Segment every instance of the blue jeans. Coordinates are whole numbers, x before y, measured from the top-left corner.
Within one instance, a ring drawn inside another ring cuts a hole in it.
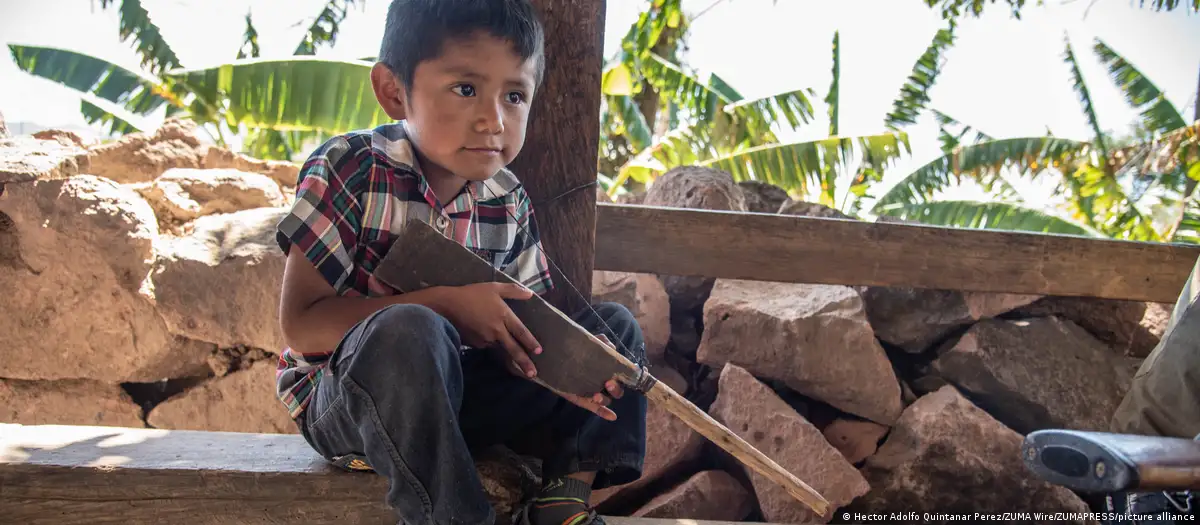
[[[595,489],[627,483],[640,478],[645,450],[646,398],[630,390],[609,405],[619,418],[612,423],[566,401],[541,386],[510,374],[485,352],[461,348],[460,336],[450,322],[425,306],[395,305],[380,310],[347,332],[317,384],[315,395],[298,422],[303,436],[316,451],[330,461],[343,456],[361,457],[378,473],[390,479],[386,501],[407,525],[442,524],[492,524],[496,515],[487,500],[470,451],[480,447],[509,443],[532,429],[542,429],[554,445],[541,452],[544,478],[596,471]],[[619,303],[601,303],[593,306],[611,332],[587,309],[573,316],[576,322],[596,335],[601,333],[637,355],[625,355],[636,362],[644,360],[642,332],[631,313]],[[548,353],[554,351],[552,342],[542,341]]]

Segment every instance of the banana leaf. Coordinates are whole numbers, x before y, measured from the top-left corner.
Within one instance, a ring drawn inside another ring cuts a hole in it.
[[[119,35],[122,43],[133,39],[137,54],[141,57],[141,66],[147,68],[151,73],[158,74],[167,70],[180,67],[181,63],[169,44],[162,36],[161,31],[152,21],[148,12],[142,5],[141,0],[122,0],[118,10],[119,18]],[[101,8],[106,9],[116,0],[100,0]]]
[[[139,118],[165,106],[181,108],[184,104],[179,93],[167,86],[159,79],[137,71],[132,71],[102,59],[78,52],[51,47],[10,44],[9,48],[15,65],[26,73],[55,82],[76,91],[81,99],[81,113],[89,123],[103,122],[109,125],[109,131],[117,135],[144,129]]]
[[[1104,237],[1101,233],[1063,218],[1016,204],[1003,202],[983,202],[963,200],[946,200],[929,202],[900,204],[886,207],[880,211],[882,215],[917,221],[924,224],[949,227],[996,230],[1049,233],[1093,237]]]
[[[1000,175],[1000,170],[1006,168],[1015,169],[1019,173],[1024,174],[1048,168],[1057,168],[1084,152],[1087,144],[1067,139],[1044,137],[1026,137],[988,141],[959,148],[951,153],[938,158],[917,169],[900,181],[875,202],[874,212],[894,205],[915,204],[930,201],[936,192],[951,186],[963,173],[990,190],[998,188],[1000,198],[1012,198],[1017,194]]]
[[[306,56],[315,55],[317,48],[323,45],[331,47],[335,44],[340,31],[340,25],[345,19],[349,11],[356,3],[365,4],[365,0],[329,0],[327,4],[315,18],[305,33],[293,54],[299,56]]]
[[[1159,88],[1123,57],[1100,40],[1094,39],[1094,51],[1108,70],[1111,78],[1123,94],[1127,102],[1141,112],[1144,128],[1157,133],[1167,133],[1185,127],[1186,123],[1182,115],[1166,98]]]
[[[1082,106],[1085,116],[1093,130],[1096,143],[1104,158],[1108,157],[1107,137],[1103,132],[1098,119],[1091,96],[1068,37],[1064,35],[1065,50],[1063,56],[1064,62],[1069,66],[1072,77],[1073,87]]]
[[[701,164],[729,172],[736,181],[757,180],[777,185],[789,191],[807,192],[818,188],[822,194],[833,192],[828,186],[825,175],[831,172],[837,173],[844,164],[842,157],[842,149],[855,146],[863,156],[879,166],[901,156],[901,147],[911,153],[907,134],[901,132],[859,137],[832,137],[815,141],[760,146],[706,161]]]
[[[389,118],[376,102],[369,76],[371,65],[363,62],[332,60],[308,57],[297,57],[281,60],[244,60],[207,69],[172,71],[167,77],[187,87],[202,102],[212,107],[228,106],[221,112],[231,129],[243,125],[251,128],[271,128],[283,131],[322,131],[334,134],[356,129],[370,128],[389,122]]]
[[[906,83],[902,86],[898,97],[893,103],[893,109],[885,118],[885,126],[889,129],[897,129],[901,126],[915,124],[918,117],[930,101],[929,92],[934,85],[943,65],[943,55],[955,42],[955,24],[952,20],[948,27],[938,30],[927,49],[914,65]]]

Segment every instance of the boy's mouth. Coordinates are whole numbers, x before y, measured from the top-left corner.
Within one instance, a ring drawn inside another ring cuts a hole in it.
[[[485,155],[499,155],[502,151],[502,149],[497,147],[469,147],[464,149],[471,153]]]

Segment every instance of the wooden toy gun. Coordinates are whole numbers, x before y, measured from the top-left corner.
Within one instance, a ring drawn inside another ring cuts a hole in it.
[[[532,299],[507,303],[538,341],[552,341],[551,351],[529,356],[538,370],[537,382],[558,394],[567,393],[583,396],[605,391],[604,384],[615,377],[626,388],[640,392],[750,468],[783,487],[791,495],[820,515],[827,515],[829,504],[820,494],[663,383],[659,382],[642,366],[637,365],[590,333],[539,296],[534,295]],[[398,232],[394,246],[380,263],[375,273],[380,280],[402,292],[410,292],[434,286],[460,286],[482,282],[517,282],[458,243],[445,237],[423,221],[411,220]]]

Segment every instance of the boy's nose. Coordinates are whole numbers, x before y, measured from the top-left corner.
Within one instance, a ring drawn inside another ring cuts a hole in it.
[[[503,115],[503,111],[499,104],[486,104],[480,104],[480,109],[478,117],[476,120],[476,130],[481,133],[499,134],[504,131]]]

